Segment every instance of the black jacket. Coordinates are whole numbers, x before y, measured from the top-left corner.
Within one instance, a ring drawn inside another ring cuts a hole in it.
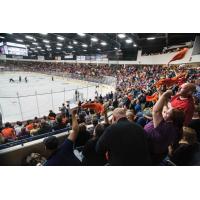
[[[125,165],[134,166],[140,166],[151,165],[150,157],[148,151],[147,140],[145,136],[143,128],[135,123],[130,122],[125,118],[121,118],[117,123],[112,125],[107,128],[103,134],[99,139],[96,147],[96,151],[99,153],[107,154],[105,153],[108,152],[108,160],[110,165],[127,166]]]

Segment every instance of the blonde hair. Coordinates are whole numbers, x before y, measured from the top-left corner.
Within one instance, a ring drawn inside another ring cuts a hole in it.
[[[134,117],[135,117],[134,113],[130,110],[127,110],[126,113],[127,120],[128,119],[132,121],[134,121]]]
[[[189,144],[193,144],[197,142],[197,134],[195,130],[189,127],[183,127],[183,133],[182,138],[188,142]]]
[[[124,108],[117,108],[113,111],[113,115],[117,120],[123,117],[126,117],[126,112]]]

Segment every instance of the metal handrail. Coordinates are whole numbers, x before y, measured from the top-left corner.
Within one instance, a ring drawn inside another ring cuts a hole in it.
[[[34,136],[29,136],[31,137],[26,138],[11,142],[9,142],[5,144],[1,144],[0,146],[0,150],[11,147],[18,145],[22,145],[22,147],[25,143],[30,142],[43,138],[53,135],[54,135],[64,132],[68,131],[72,128],[68,126],[67,128],[66,126],[66,128],[55,131],[53,131],[46,133]]]
[[[34,136],[31,136],[27,138],[22,139],[15,141],[9,142],[5,144],[1,144],[0,146],[0,150],[8,148],[19,145],[23,146],[26,143],[30,142],[43,138],[53,135],[54,135],[64,132],[71,130],[71,126],[70,126],[66,127],[66,128],[55,131],[53,131],[46,133]],[[108,115],[108,118],[112,116],[112,113]],[[102,119],[101,123],[103,121]]]

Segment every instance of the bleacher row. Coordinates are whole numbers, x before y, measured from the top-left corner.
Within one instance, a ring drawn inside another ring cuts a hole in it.
[[[65,128],[58,130],[53,130],[50,132],[44,133],[39,135],[29,136],[31,135],[26,135],[16,140],[7,140],[9,141],[3,144],[0,144],[0,165],[18,166],[23,165],[27,165],[27,164],[24,160],[25,158],[33,152],[38,153],[41,155],[45,155],[43,142],[44,138],[46,138],[52,136],[56,136],[59,140],[60,144],[61,143],[68,137],[70,129],[72,128],[70,124],[67,124]],[[87,124],[87,130],[89,130],[93,129],[93,125],[89,124],[88,126]],[[111,119],[112,115],[112,111],[111,110],[108,114],[108,118]],[[98,122],[100,123],[104,123],[104,119],[103,118]],[[76,109],[78,108],[74,108],[72,109]],[[14,122],[13,125],[15,124]]]

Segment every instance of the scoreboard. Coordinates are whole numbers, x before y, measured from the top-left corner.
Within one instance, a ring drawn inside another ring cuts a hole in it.
[[[13,43],[9,42],[8,42],[1,44],[1,45],[0,49],[1,48],[0,52],[1,54],[10,55],[15,55],[28,56],[28,50],[26,46],[22,44]]]

